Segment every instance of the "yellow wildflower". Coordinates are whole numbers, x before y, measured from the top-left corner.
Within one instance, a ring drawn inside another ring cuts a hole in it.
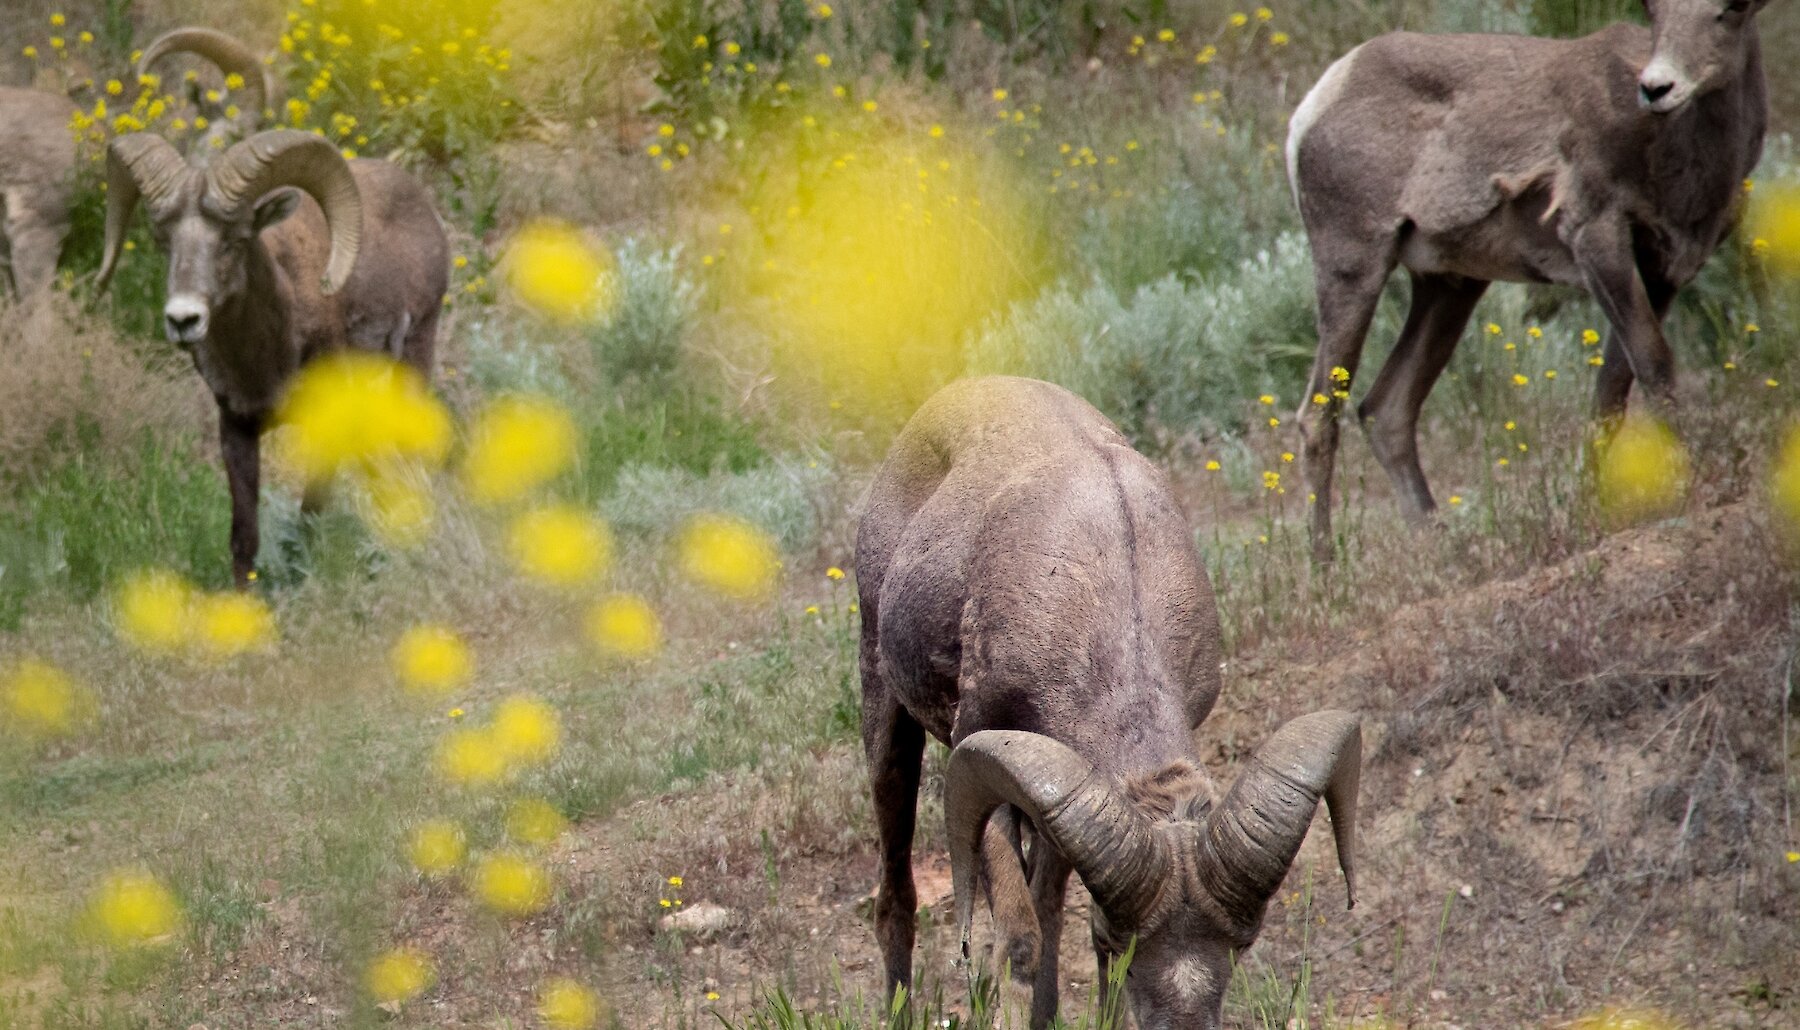
[[[506,830],[508,837],[518,843],[538,845],[550,844],[567,829],[567,821],[557,809],[546,801],[534,798],[516,800],[509,808],[506,817]]]
[[[455,729],[441,739],[436,750],[435,765],[439,776],[452,783],[463,786],[483,786],[495,783],[505,777],[508,771],[506,756],[486,728]]]
[[[544,763],[553,757],[560,746],[561,732],[560,717],[554,708],[540,699],[525,695],[516,695],[505,700],[496,708],[489,733],[492,745],[505,762],[514,765],[532,765]]]
[[[540,990],[537,1010],[541,1019],[554,1030],[588,1030],[598,1024],[602,1016],[603,1006],[597,994],[576,981],[566,978],[555,978],[546,982]]]
[[[523,575],[548,585],[567,588],[580,585],[598,577],[609,563],[612,547],[610,534],[605,525],[593,516],[568,505],[552,505],[525,512],[513,520],[508,530],[508,547],[515,565]]]
[[[408,1001],[427,989],[436,978],[431,960],[423,951],[403,946],[378,955],[365,970],[364,983],[371,996],[381,1003],[394,1003]]]
[[[548,903],[551,886],[549,874],[542,866],[515,852],[503,851],[487,855],[478,863],[473,876],[473,888],[478,899],[488,907],[505,915],[520,917],[530,915],[542,909]]]
[[[455,631],[446,626],[434,624],[422,624],[411,627],[403,633],[390,652],[390,665],[403,688],[414,693],[441,695],[467,682],[473,672],[473,660],[467,645]]]
[[[165,653],[177,651],[188,642],[193,628],[190,613],[194,589],[182,577],[166,570],[152,569],[135,572],[125,579],[115,595],[115,621],[118,632],[130,644],[146,651]]]
[[[708,514],[693,517],[683,529],[678,544],[682,571],[690,579],[712,590],[738,600],[751,600],[765,595],[772,589],[780,567],[780,561],[773,542],[767,534],[745,521],[729,516]]]
[[[575,462],[578,430],[566,409],[544,397],[511,394],[490,403],[479,416],[472,431],[470,444],[462,462],[461,477],[466,492],[479,503],[490,504],[513,501],[567,470]]]
[[[28,657],[16,665],[0,682],[0,707],[5,711],[8,724],[27,737],[44,738],[67,736],[93,717],[97,705],[92,695],[55,666]]]
[[[90,914],[108,943],[122,947],[161,943],[180,928],[183,922],[181,908],[171,891],[154,876],[143,870],[120,869],[108,876],[89,902]]]
[[[413,866],[427,876],[438,876],[453,871],[462,864],[466,850],[466,838],[459,824],[449,820],[431,820],[420,824],[413,829],[409,843],[409,855]]]
[[[660,620],[644,599],[633,594],[614,594],[595,604],[588,612],[586,627],[590,640],[602,653],[628,659],[640,659],[650,657],[660,650],[662,639]]]
[[[207,656],[217,658],[232,657],[269,646],[275,635],[274,618],[268,606],[260,597],[248,593],[229,592],[201,596],[193,605],[195,642],[200,651]]]
[[[416,370],[381,356],[346,349],[314,361],[302,369],[277,413],[277,423],[288,429],[279,456],[310,482],[324,481],[345,467],[365,468],[394,460],[414,460],[433,467],[441,463],[451,441],[450,417]]]
[[[564,223],[546,220],[527,225],[512,237],[502,262],[505,280],[513,293],[522,303],[547,319],[564,323],[601,318],[610,310],[614,297],[614,266],[611,254],[591,244],[577,229]]]
[[[1602,509],[1613,521],[1622,523],[1662,514],[1679,504],[1687,489],[1689,466],[1687,454],[1671,430],[1653,419],[1629,416],[1610,439],[1602,441],[1598,457],[1597,496]]]

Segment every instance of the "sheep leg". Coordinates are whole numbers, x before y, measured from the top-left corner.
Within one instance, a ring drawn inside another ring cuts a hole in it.
[[[982,844],[983,871],[990,909],[993,915],[999,955],[1013,980],[1034,981],[1039,964],[1040,946],[1039,920],[1033,905],[1031,891],[1023,871],[1018,809],[1003,805],[993,813],[984,832]]]
[[[1039,956],[1030,1023],[1032,1030],[1044,1030],[1056,1015],[1059,998],[1059,957],[1067,884],[1072,868],[1055,847],[1040,837],[1034,845],[1031,878],[1032,903],[1038,917],[1042,943]]]
[[[878,885],[874,909],[876,935],[884,958],[887,996],[891,999],[896,989],[910,986],[917,903],[911,856],[925,737],[922,727],[896,701],[880,680],[872,645],[865,638],[862,665],[864,696],[862,729],[880,845]]]
[[[9,198],[6,208],[5,232],[11,248],[12,274],[17,296],[25,300],[49,288],[54,281],[63,241],[70,229],[66,219],[55,221],[43,219],[31,206],[32,201],[17,196]]]
[[[1417,446],[1417,425],[1424,401],[1450,359],[1476,305],[1489,283],[1457,276],[1411,273],[1412,299],[1407,319],[1395,346],[1357,410],[1372,451],[1399,491],[1401,507],[1410,521],[1421,524],[1436,506],[1420,465]]]
[[[1314,235],[1314,252],[1319,345],[1297,419],[1302,437],[1303,476],[1310,494],[1310,536],[1314,561],[1324,565],[1334,558],[1331,530],[1332,481],[1339,440],[1339,392],[1348,390],[1349,379],[1333,380],[1332,370],[1340,367],[1353,377],[1385,280],[1396,264],[1391,241],[1384,253],[1373,259],[1366,257],[1373,248],[1355,241],[1332,240]],[[1332,261],[1332,252],[1349,252],[1354,258],[1348,261]],[[1324,403],[1313,402],[1322,395]]]
[[[1626,411],[1629,393],[1634,378],[1625,342],[1615,323],[1609,325],[1602,356],[1603,363],[1596,380],[1593,418],[1603,429],[1616,424]],[[1646,294],[1660,327],[1676,294],[1676,288],[1657,277],[1643,276]]]
[[[221,451],[227,475],[231,499],[230,544],[234,581],[239,589],[247,589],[254,568],[259,546],[258,507],[259,500],[261,419],[235,415],[222,405],[219,418]]]
[[[1660,324],[1673,293],[1659,286],[1660,305],[1654,301],[1633,257],[1630,230],[1622,219],[1612,218],[1589,223],[1575,233],[1571,244],[1587,287],[1605,312],[1618,346],[1609,341],[1606,354],[1623,356],[1631,378],[1643,384],[1651,402],[1665,416],[1674,409],[1673,384],[1674,358]],[[1596,389],[1596,410],[1603,420],[1621,415],[1629,382],[1616,371]]]

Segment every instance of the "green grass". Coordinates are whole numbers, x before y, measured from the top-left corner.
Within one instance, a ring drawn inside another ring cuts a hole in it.
[[[18,485],[11,502],[0,502],[0,628],[14,628],[33,603],[50,596],[83,603],[93,600],[127,571],[146,566],[166,566],[210,588],[229,583],[228,537],[229,504],[222,474],[164,443],[149,438],[118,455],[77,447]]]

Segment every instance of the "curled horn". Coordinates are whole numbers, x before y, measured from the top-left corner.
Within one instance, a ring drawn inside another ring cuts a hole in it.
[[[954,748],[947,771],[945,803],[957,916],[967,957],[981,839],[989,816],[1004,803],[1017,807],[1068,860],[1113,925],[1128,929],[1150,907],[1169,864],[1167,845],[1152,823],[1081,756],[1052,738],[1024,731],[991,730],[974,733]]]
[[[227,75],[235,73],[243,79],[247,90],[252,93],[251,102],[243,105],[244,114],[241,120],[246,126],[255,126],[264,110],[278,102],[279,88],[272,69],[242,42],[226,33],[199,27],[182,27],[163,33],[145,49],[137,65],[139,77],[149,74],[158,61],[172,54],[191,53],[206,59]]]
[[[140,131],[115,138],[108,147],[107,192],[103,262],[97,278],[97,289],[103,292],[110,280],[123,247],[132,215],[141,195],[154,214],[176,199],[190,170],[180,154],[162,136]]]
[[[330,233],[330,256],[322,289],[327,295],[341,288],[354,267],[362,233],[362,205],[359,191],[348,164],[332,143],[310,133],[292,129],[265,131],[235,144],[206,169],[211,202],[238,215],[272,190],[290,185],[310,194],[322,208]]]
[[[1361,736],[1358,718],[1344,711],[1325,711],[1297,718],[1284,725],[1251,759],[1223,800],[1212,810],[1201,831],[1198,871],[1202,884],[1248,935],[1259,926],[1268,899],[1278,890],[1308,830],[1321,795],[1328,807],[1350,907],[1355,905],[1354,859],[1356,806],[1360,775]]]

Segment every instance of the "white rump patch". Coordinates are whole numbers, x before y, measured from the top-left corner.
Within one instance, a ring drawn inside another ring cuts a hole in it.
[[[1339,97],[1346,85],[1353,62],[1361,44],[1330,65],[1291,115],[1286,145],[1286,165],[1292,191],[1298,206],[1300,193],[1300,184],[1298,178],[1298,161],[1299,149],[1306,134],[1323,114]]]

